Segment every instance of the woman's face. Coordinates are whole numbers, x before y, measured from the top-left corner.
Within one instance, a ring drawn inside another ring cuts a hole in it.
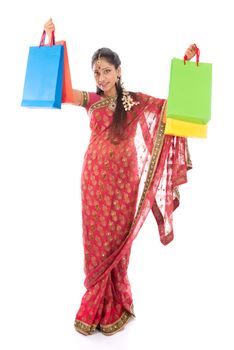
[[[114,65],[110,64],[105,58],[100,58],[94,62],[93,68],[96,85],[103,91],[105,96],[115,96],[116,94],[116,89],[115,85],[117,81],[120,76],[121,70],[119,66],[116,70]]]

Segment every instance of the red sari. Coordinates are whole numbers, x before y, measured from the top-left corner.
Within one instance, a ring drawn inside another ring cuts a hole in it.
[[[172,212],[179,204],[179,197],[178,186],[187,181],[186,173],[191,166],[185,138],[164,135],[165,124],[162,119],[165,101],[138,92],[135,97],[140,103],[127,113],[127,125],[124,132],[123,140],[118,144],[111,143],[108,139],[108,134],[113,115],[109,100],[103,98],[95,93],[84,93],[84,105],[90,117],[91,136],[89,145],[85,154],[81,179],[83,236],[84,254],[85,286],[87,290],[82,299],[81,305],[77,313],[75,321],[75,329],[86,335],[91,334],[97,329],[106,335],[111,335],[122,329],[125,325],[134,316],[132,294],[127,272],[132,244],[151,208],[158,226],[161,242],[166,245],[173,239]]]

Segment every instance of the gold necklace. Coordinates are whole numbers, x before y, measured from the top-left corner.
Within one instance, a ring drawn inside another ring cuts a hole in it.
[[[108,108],[113,111],[116,109],[117,101],[117,96],[109,97],[105,96],[106,100],[107,98],[108,104]]]

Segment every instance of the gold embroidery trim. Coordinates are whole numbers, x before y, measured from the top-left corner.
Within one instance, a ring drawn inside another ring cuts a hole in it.
[[[112,335],[121,330],[127,324],[131,317],[135,316],[134,315],[125,310],[120,319],[118,320],[114,323],[110,325],[106,326],[104,326],[100,325],[100,329],[103,334],[106,335]]]
[[[188,144],[188,142],[186,138],[185,145],[186,149],[187,163],[187,168],[190,169],[192,168],[192,163],[190,154]]]
[[[119,319],[112,324],[108,325],[94,325],[96,324],[89,325],[79,320],[75,320],[74,326],[76,331],[77,331],[85,335],[90,335],[94,333],[96,329],[98,329],[105,335],[112,335],[116,333],[122,329],[128,322],[130,318],[135,317],[135,315],[133,309],[133,304],[131,307],[131,312],[125,310]]]
[[[177,200],[180,201],[180,193],[178,187],[175,187],[173,191],[174,191],[174,195]]]
[[[150,186],[152,181],[153,175],[155,172],[156,167],[158,163],[158,161],[162,147],[164,139],[164,135],[165,125],[163,121],[163,117],[164,111],[166,104],[166,100],[163,105],[160,117],[159,126],[155,139],[155,142],[153,148],[152,155],[147,175],[142,195],[139,204],[136,216],[135,217],[132,226],[133,227],[139,216],[144,201],[146,197],[146,193],[148,190]]]
[[[75,320],[74,326],[76,331],[77,331],[85,335],[89,335],[93,333],[97,327],[97,325],[93,324],[94,325],[89,325],[79,320]]]
[[[90,115],[95,109],[101,108],[105,106],[108,106],[110,102],[108,99],[103,99],[100,101],[95,103],[90,107],[89,111]]]
[[[86,107],[88,103],[88,93],[86,91],[82,91],[82,107]]]

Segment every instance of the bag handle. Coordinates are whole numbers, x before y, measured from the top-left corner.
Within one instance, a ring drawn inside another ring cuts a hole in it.
[[[46,31],[44,30],[42,34],[42,36],[40,42],[39,47],[46,45],[45,44]],[[51,39],[49,44],[50,46],[55,45],[55,35],[53,30],[52,32]]]
[[[193,44],[194,47],[195,45],[196,55],[196,63],[198,67],[199,64],[200,51],[196,44]],[[187,55],[184,55],[184,63],[185,65],[187,60],[188,62],[188,58]]]

